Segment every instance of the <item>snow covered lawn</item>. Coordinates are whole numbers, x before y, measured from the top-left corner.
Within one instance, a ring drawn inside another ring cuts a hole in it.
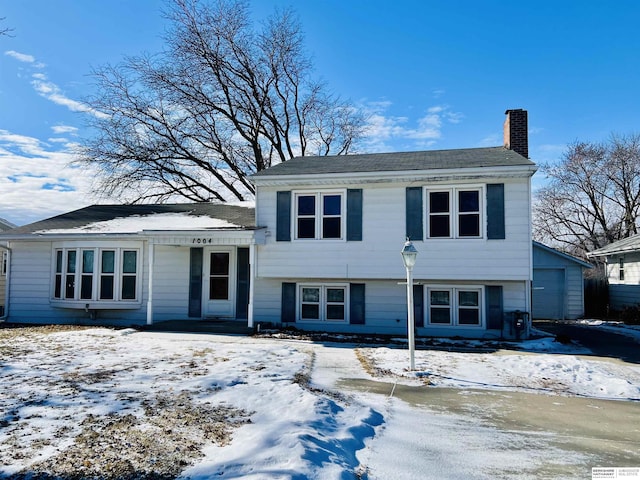
[[[564,354],[547,353],[539,355],[524,352],[460,353],[437,350],[416,351],[417,372],[407,372],[408,350],[385,347],[355,349],[348,345],[333,349],[309,342],[262,338],[142,332],[101,328],[37,327],[18,329],[0,328],[0,478],[99,478],[103,479],[236,478],[340,479],[368,473],[367,463],[375,463],[368,446],[375,445],[379,452],[388,450],[394,423],[414,418],[415,412],[399,415],[401,404],[388,399],[335,390],[339,378],[376,378],[441,386],[507,389],[622,399],[640,399],[640,367],[619,362],[602,362],[575,356],[578,351],[542,340],[526,344],[533,351],[565,350]],[[433,426],[432,414],[419,421]]]
[[[542,355],[527,352],[505,351],[494,353],[464,353],[430,350],[418,350],[415,354],[415,372],[408,371],[409,358],[407,350],[382,347],[358,349],[359,355],[368,370],[374,377],[392,379],[406,382],[423,383],[433,386],[446,387],[512,390],[588,397],[592,398],[640,401],[640,367],[613,361],[591,360],[575,355],[585,350],[578,348],[571,352],[571,347],[565,347],[549,339],[523,342],[523,346],[537,352],[555,351],[563,350],[568,353],[549,353]]]
[[[291,478],[302,475],[307,478],[337,478],[340,472],[357,469],[356,451],[363,447],[362,439],[372,436],[382,417],[369,409],[310,389],[307,382],[313,356],[311,350],[273,341],[269,342],[238,338],[224,344],[224,337],[139,333],[133,330],[90,329],[86,330],[28,328],[24,329],[0,329],[0,477],[29,478],[131,478],[174,478],[181,472],[193,478],[208,478],[224,475],[234,478]]]

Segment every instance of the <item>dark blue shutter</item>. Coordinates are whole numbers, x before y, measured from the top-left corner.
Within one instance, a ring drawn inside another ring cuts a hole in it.
[[[203,253],[203,248],[190,248],[190,269],[188,315],[190,317],[201,317],[202,295],[203,283],[202,285]]]
[[[415,327],[424,327],[424,290],[423,285],[413,285],[414,313],[414,321]]]
[[[505,239],[505,213],[504,190],[504,184],[487,184],[487,233],[488,239]]]
[[[502,329],[503,323],[503,286],[485,286],[485,293],[486,314],[487,322],[487,329]]]
[[[277,204],[276,208],[277,212],[276,235],[276,241],[291,241],[291,191],[279,191],[277,194]]]
[[[296,284],[292,283],[282,282],[282,289],[281,322],[284,323],[296,322]]]
[[[250,279],[249,248],[237,248],[237,274],[236,297],[236,318],[241,319],[247,319],[248,315],[249,293]]]
[[[362,189],[349,189],[347,192],[347,241],[362,241],[362,210],[363,206],[362,201]]]
[[[413,241],[419,241],[423,240],[423,191],[422,187],[406,187],[406,237]]]
[[[365,284],[360,284],[352,283],[350,286],[350,324],[365,324]]]

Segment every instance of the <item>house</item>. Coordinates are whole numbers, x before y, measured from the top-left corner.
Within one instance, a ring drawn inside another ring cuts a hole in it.
[[[7,265],[7,258],[8,252],[0,246],[0,317],[4,316],[5,303],[6,291]],[[0,233],[7,231],[15,227],[15,225],[8,221],[0,217]]]
[[[449,150],[296,158],[251,176],[256,189],[256,208],[206,204],[117,206],[93,206],[20,228],[0,238],[10,251],[11,286],[8,316],[12,321],[58,322],[88,320],[113,324],[145,324],[167,320],[234,319],[252,326],[262,322],[310,330],[407,335],[406,273],[399,253],[408,237],[420,253],[413,272],[414,313],[418,335],[482,337],[489,338],[523,336],[528,331],[515,328],[515,319],[526,319],[531,309],[532,260],[531,237],[531,178],[537,167],[528,158],[527,111],[508,109],[504,129],[506,146]]]
[[[583,317],[585,312],[584,299],[584,270],[594,268],[590,264],[579,259],[538,242],[533,241],[533,303],[532,314],[535,319],[573,320]]]
[[[216,317],[229,317],[247,320],[250,294],[249,265],[254,256],[255,245],[264,241],[264,230],[255,227],[253,207],[201,203],[197,204],[151,205],[94,205],[15,229],[0,237],[0,243],[9,249],[10,293],[6,312],[10,321],[39,323],[93,321],[113,325],[145,324],[156,321]]]
[[[531,312],[532,251],[531,246],[531,178],[537,167],[528,158],[527,111],[508,109],[504,127],[505,147],[338,156],[296,158],[255,174],[252,179],[256,187],[256,224],[267,228],[266,243],[257,246],[256,321],[280,323],[303,329],[398,334],[407,333],[405,270],[399,253],[407,237],[419,252],[414,271],[415,320],[418,335],[482,337],[518,336],[511,323],[519,312]]]
[[[640,305],[640,234],[638,234],[615,242],[587,254],[589,258],[594,258],[605,262],[605,271],[608,282],[609,308],[613,311],[621,311],[626,307],[634,307]]]

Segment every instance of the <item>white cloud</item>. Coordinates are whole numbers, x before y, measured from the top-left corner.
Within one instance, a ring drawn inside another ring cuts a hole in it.
[[[54,83],[49,81],[45,75],[41,74],[33,74],[31,83],[37,93],[43,97],[57,104],[65,107],[72,111],[89,113],[101,118],[106,116],[106,115],[93,109],[84,103],[74,100],[64,95],[59,87]]]
[[[393,116],[385,114],[392,105],[389,101],[368,103],[366,107],[369,111],[369,120],[365,129],[364,140],[365,150],[369,152],[399,150],[423,149],[434,145],[442,136],[443,124],[448,123],[455,124],[460,122],[463,117],[461,113],[452,111],[448,105],[437,105],[427,108],[426,114],[416,120],[414,126],[408,117],[400,116]]]
[[[51,127],[52,131],[57,134],[69,133],[73,134],[77,132],[79,128],[75,127],[66,125],[56,125]]]
[[[35,63],[35,59],[36,58],[31,55],[25,54],[12,50],[7,50],[9,51],[5,51],[5,55],[9,56],[21,62],[28,63]]]
[[[87,205],[96,201],[91,196],[93,175],[84,169],[79,173],[79,169],[69,166],[74,157],[73,151],[78,145],[70,142],[52,145],[35,138],[0,129],[0,208],[0,215],[20,225]]]

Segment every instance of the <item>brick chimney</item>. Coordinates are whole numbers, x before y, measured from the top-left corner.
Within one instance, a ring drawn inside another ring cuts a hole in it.
[[[506,110],[505,114],[507,115],[504,124],[504,146],[518,153],[528,159],[528,120],[527,111],[522,109],[512,109],[510,110]]]

